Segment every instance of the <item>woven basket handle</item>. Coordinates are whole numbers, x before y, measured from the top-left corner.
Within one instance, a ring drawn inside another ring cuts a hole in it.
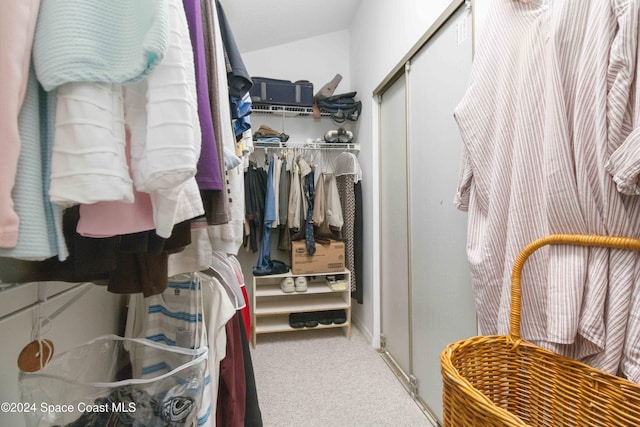
[[[559,244],[586,246],[593,246],[634,250],[640,250],[640,239],[610,236],[586,235],[556,234],[544,237],[534,241],[527,245],[519,254],[515,259],[512,272],[511,295],[510,326],[510,336],[514,339],[520,339],[521,303],[521,297],[522,293],[521,284],[521,274],[524,263],[531,254],[538,249],[546,245]]]

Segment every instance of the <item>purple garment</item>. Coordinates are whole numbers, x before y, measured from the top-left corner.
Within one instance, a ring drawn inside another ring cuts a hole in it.
[[[187,19],[194,56],[198,109],[202,138],[201,152],[197,168],[196,180],[201,190],[223,190],[222,176],[212,121],[212,116],[208,85],[201,11],[199,0],[183,0],[184,7]]]

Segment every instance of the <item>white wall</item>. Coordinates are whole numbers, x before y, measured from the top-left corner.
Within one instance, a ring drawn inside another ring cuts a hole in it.
[[[343,30],[315,37],[299,40],[269,48],[246,52],[241,55],[249,72],[253,76],[266,77],[289,80],[310,80],[314,85],[314,92],[334,77],[337,72],[344,76],[337,89],[336,93],[349,91],[351,86],[350,79],[349,31]]]
[[[106,288],[90,284],[92,289],[54,319],[43,337],[53,342],[56,354],[69,350],[98,336],[110,333],[120,333],[123,329],[122,306],[123,296],[107,293]],[[31,335],[35,311],[30,310],[0,322],[0,342],[2,346],[0,353],[0,402],[20,402],[18,383],[18,367],[17,362],[20,352],[32,339]],[[24,284],[20,288],[0,292],[0,298],[5,302],[22,300],[29,303],[37,301],[37,290],[38,284]],[[73,292],[42,304],[40,310],[41,316],[49,316],[74,296]],[[25,422],[21,414],[0,412],[0,426],[8,426],[17,427],[24,426]],[[55,283],[54,287],[59,291],[69,287],[69,284]]]

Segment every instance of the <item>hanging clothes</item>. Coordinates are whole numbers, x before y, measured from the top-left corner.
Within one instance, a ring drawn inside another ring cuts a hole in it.
[[[244,420],[246,409],[246,384],[247,384],[242,345],[242,331],[240,328],[240,317],[237,312],[225,325],[227,338],[226,347],[226,357],[220,361],[220,381],[217,400],[216,421],[216,427],[244,427]]]
[[[134,187],[133,191],[134,199],[133,203],[126,203],[118,201],[92,203],[80,205],[80,218],[78,222],[77,231],[81,236],[100,238],[143,232],[155,229],[153,204],[150,194],[138,191]],[[204,212],[196,181],[190,178],[179,193],[174,222],[179,223],[200,216]],[[129,165],[131,160],[130,149],[130,133],[126,131],[126,156]]]
[[[315,227],[317,227],[316,234],[321,235],[326,234],[328,230],[328,222],[325,221],[326,207],[326,203],[325,182],[324,173],[321,173],[316,184],[315,189],[314,203],[312,216],[312,220]]]
[[[128,174],[124,174],[124,129],[120,134],[116,125],[116,132],[109,141],[116,143],[100,154],[93,148],[94,158],[87,151],[79,150],[87,161],[91,158],[96,161],[85,164],[88,174],[82,174],[68,180],[71,170],[66,167],[59,169],[60,157],[66,158],[80,147],[66,146],[67,137],[56,134],[69,130],[60,126],[79,129],[76,121],[63,122],[65,114],[82,111],[100,115],[99,104],[112,114],[104,118],[106,124],[121,121],[120,92],[113,84],[138,81],[152,75],[152,71],[165,59],[169,44],[169,22],[173,19],[165,2],[148,2],[147,7],[131,10],[122,2],[109,2],[110,14],[83,4],[53,1],[42,4],[38,20],[34,42],[33,58],[38,79],[46,90],[50,91],[62,86],[66,87],[62,94],[67,98],[58,99],[56,109],[47,110],[47,118],[58,122],[53,150],[50,194],[53,200],[62,203],[78,203],[91,194],[100,193],[123,200],[132,201],[131,191],[123,187],[131,184]],[[94,179],[96,184],[109,176],[113,177],[103,188],[91,187],[87,190],[83,185]],[[128,10],[131,14],[128,20],[119,19],[121,10]],[[91,171],[97,172],[106,168],[108,173],[91,175]],[[161,229],[165,238],[170,231],[170,227]],[[81,170],[77,162],[69,162],[77,171]],[[89,140],[96,140],[89,130]],[[82,175],[90,180],[86,183],[81,179]],[[152,184],[143,179],[141,185]],[[83,82],[97,82],[93,86]],[[69,195],[63,189],[75,192]],[[77,49],[78,43],[86,48]],[[57,117],[56,113],[63,114],[63,118]],[[115,194],[111,189],[121,189]],[[77,98],[72,94],[79,90]]]
[[[300,168],[296,162],[293,162],[291,169],[291,180],[289,196],[288,213],[288,217],[287,222],[290,229],[295,232],[299,231],[301,227],[300,220],[300,212],[302,208],[302,195],[300,181]]]
[[[212,243],[206,226],[200,223],[191,224],[191,243],[181,251],[169,255],[167,268],[169,277],[184,273],[188,273],[205,270],[210,266],[213,253]]]
[[[252,360],[249,345],[250,338],[241,340],[242,347],[245,376],[246,381],[245,386],[246,391],[245,396],[245,404],[244,427],[263,427],[263,422],[259,404],[254,372]],[[239,317],[240,334],[244,336],[250,337],[250,324],[246,323],[245,317]]]
[[[344,224],[342,231],[342,238],[345,244],[345,267],[351,271],[350,278],[350,287],[351,291],[355,291],[355,261],[354,238],[355,210],[354,176],[349,174],[347,175],[341,175],[336,177],[337,185],[343,211]]]
[[[45,67],[39,74],[39,79],[46,79],[53,73],[54,80],[63,78],[71,80],[57,87],[57,102],[55,116],[49,111],[55,123],[55,136],[53,149],[50,194],[53,201],[64,206],[81,203],[90,204],[101,201],[117,201],[132,203],[134,199],[132,182],[139,192],[150,193],[155,231],[164,238],[169,236],[179,210],[180,194],[193,178],[200,149],[200,126],[197,114],[196,88],[193,71],[193,52],[189,39],[185,14],[181,3],[171,0],[167,6],[167,49],[162,53],[163,59],[146,78],[122,87],[119,80],[93,81],[90,77],[91,67],[67,70],[64,62],[52,70]],[[129,127],[131,140],[130,149],[131,176],[126,162],[125,145],[125,121]],[[90,17],[84,25],[97,19],[89,11],[83,9],[75,11]],[[52,58],[43,53],[43,62]],[[168,120],[167,111],[171,111],[171,120]],[[78,80],[83,76],[90,81]],[[34,46],[34,62],[37,56]]]
[[[196,325],[204,320],[206,327],[206,336],[209,349],[208,362],[208,376],[207,380],[209,404],[202,407],[199,413],[198,425],[215,425],[220,378],[220,362],[225,359],[227,342],[226,325],[236,313],[232,303],[220,283],[215,279],[206,275],[196,275],[201,287],[204,311],[203,315],[198,316],[193,313],[199,313],[199,307],[193,307],[194,301],[192,297],[193,281],[173,277],[168,291],[154,298],[143,298],[138,293],[130,296],[125,333],[125,337],[145,338],[171,345],[193,337]],[[144,354],[132,356],[140,372],[143,366],[148,366],[150,362],[144,358]]]
[[[21,150],[21,139],[25,137],[25,127],[19,125],[19,117],[28,87],[31,57],[31,49],[41,0],[11,0],[3,4],[3,12],[0,18],[0,49],[3,53],[3,59],[0,63],[0,73],[3,77],[0,83],[0,98],[2,102],[2,111],[0,115],[0,135],[2,135],[2,156],[0,163],[0,248],[13,248],[18,244],[20,216],[15,211],[15,201],[12,195],[18,169]],[[37,88],[32,87],[31,91],[36,91],[30,98],[26,111],[38,112],[37,108],[32,110],[37,99]],[[36,131],[31,137],[38,135],[39,128],[35,122],[25,124]]]
[[[271,259],[271,226],[276,217],[275,200],[273,186],[274,162],[271,161],[268,168],[266,184],[265,204],[262,233],[262,241],[257,263],[253,270],[253,274],[257,276],[277,274],[281,274],[289,271],[289,267],[281,261]]]
[[[250,161],[247,169],[245,173],[245,196],[246,218],[248,225],[248,236],[250,248],[253,252],[259,251],[258,244],[260,238],[264,212],[266,191],[266,183],[267,179],[265,170],[257,167],[256,163]]]
[[[342,214],[342,208],[341,204],[335,176],[333,173],[321,173],[316,188],[316,194],[313,215],[313,222],[316,227],[316,235],[322,237],[339,238],[344,222]]]
[[[33,48],[33,59],[38,78],[45,90],[49,91],[65,83],[76,81],[129,82],[140,80],[150,74],[165,57],[168,44],[168,14],[167,1],[143,0],[133,8],[127,0],[114,0],[97,8],[85,2],[70,2],[63,0],[42,1],[38,17]],[[125,10],[129,19],[121,19]]]
[[[527,243],[554,232],[640,237],[640,198],[626,195],[629,176],[618,161],[634,151],[628,148],[636,146],[640,113],[637,102],[639,1],[610,2],[605,0],[565,1],[558,5],[545,1],[500,1],[493,2],[472,67],[468,90],[454,112],[464,143],[461,173],[455,201],[458,208],[469,212],[467,249],[481,333],[506,335],[509,324],[511,267],[517,254]],[[639,326],[629,318],[631,311],[637,312],[638,253],[614,249],[562,246],[547,247],[529,260],[523,274],[522,337],[557,353],[581,360],[612,374],[620,371],[636,382],[640,380]]]
[[[313,170],[302,156],[298,155],[295,162],[294,173],[292,181],[292,187],[290,197],[290,201],[288,213],[288,219],[290,223],[290,239],[293,241],[306,239],[307,231],[307,225],[306,220],[308,213],[308,199],[305,194],[306,177],[310,174],[313,176]]]
[[[224,159],[224,151],[228,146],[233,144],[231,128],[230,127],[231,117],[227,102],[228,92],[225,73],[218,72],[221,66],[224,71],[224,55],[222,42],[219,35],[219,27],[216,10],[209,0],[201,0],[200,4],[203,21],[203,33],[210,105],[212,113],[212,120],[220,170],[227,169]],[[223,187],[223,191],[201,190],[202,197],[208,224],[213,225],[227,224],[230,219],[230,209],[227,196],[227,189]]]
[[[252,102],[250,94],[247,92],[242,98],[230,97],[230,104],[233,122],[234,135],[238,136],[247,131],[251,131],[251,125],[250,116],[252,112]]]
[[[364,295],[363,288],[363,279],[364,235],[363,212],[362,189],[362,181],[358,181],[354,186],[355,202],[354,236],[354,269],[356,277],[355,278],[355,288],[350,295],[360,304],[363,304],[363,299]]]
[[[233,255],[237,255],[239,249],[242,245],[243,241],[245,214],[245,175],[242,165],[232,170],[225,171],[227,193],[226,195],[229,212],[229,218],[227,224],[209,225],[208,232],[213,248],[218,251]]]
[[[80,210],[76,206],[64,210],[63,223],[65,239],[69,248],[69,256],[63,263],[54,257],[41,261],[26,261],[9,258],[0,258],[0,279],[4,282],[62,281],[71,282],[91,282],[108,285],[109,291],[117,293],[130,293],[143,292],[146,296],[163,292],[167,285],[167,258],[169,253],[180,251],[190,243],[190,223],[187,221],[176,225],[168,239],[161,238],[153,231],[98,239],[81,236],[76,231]]]
[[[279,220],[278,247],[279,250],[291,250],[291,242],[288,221],[288,211],[291,186],[291,174],[288,170],[287,163],[287,158],[285,157],[282,162],[281,173],[279,184],[279,195],[280,193],[278,209]]]
[[[277,228],[280,224],[280,214],[279,210],[280,206],[280,184],[281,172],[283,161],[278,155],[274,154],[272,157],[272,161],[274,162],[274,172],[272,184],[273,186],[276,215],[275,219],[272,224],[272,228]]]
[[[232,296],[236,310],[243,310],[247,308],[246,312],[248,313],[248,307],[242,287],[245,284],[239,280],[231,260],[232,257],[222,253],[214,251],[210,266],[207,272],[211,272],[213,276],[217,278],[226,288]]]
[[[310,172],[305,176],[304,189],[304,193],[307,204],[305,220],[305,234],[306,248],[309,255],[314,255],[316,250],[314,236],[313,213],[315,193],[314,184],[314,169],[312,167]]]
[[[216,0],[216,7],[222,41],[224,45],[227,75],[229,94],[234,97],[239,98],[243,98],[245,94],[249,91],[252,85],[250,74],[247,70],[226,17],[222,6],[218,0]]]
[[[350,280],[350,288],[352,292],[356,292],[356,276],[363,272],[357,272],[355,268],[356,263],[355,242],[356,206],[355,183],[362,179],[362,172],[356,157],[353,153],[345,152],[337,156],[335,163],[335,169],[336,181],[342,210],[343,222],[342,235],[345,245],[345,267],[351,271]]]
[[[210,98],[209,100],[208,74],[205,56],[203,21],[200,0],[182,0],[188,25],[194,60],[198,113],[201,129],[201,151],[197,167],[196,180],[201,190],[223,190],[224,188],[220,165],[221,165],[218,155],[217,143],[214,132]]]
[[[68,253],[62,229],[63,208],[51,203],[48,192],[49,178],[49,162],[52,139],[47,130],[46,122],[40,113],[46,109],[47,97],[38,83],[32,68],[31,68],[17,125],[19,130],[20,146],[17,168],[20,172],[15,177],[15,184],[11,193],[13,204],[10,200],[2,201],[4,208],[13,208],[20,219],[14,238],[8,239],[12,243],[6,245],[0,244],[0,256],[26,260],[43,260],[57,255],[60,261],[66,260]],[[0,219],[0,240],[5,241],[4,236],[13,235],[12,226],[5,225],[14,221],[10,220],[3,226],[3,219]],[[12,168],[6,163],[10,162],[11,154],[8,147],[2,156],[3,174],[10,174]],[[6,131],[5,145],[11,144],[10,132]],[[12,182],[3,175],[1,186]],[[0,212],[0,217],[6,215]],[[4,78],[2,84],[7,82]]]

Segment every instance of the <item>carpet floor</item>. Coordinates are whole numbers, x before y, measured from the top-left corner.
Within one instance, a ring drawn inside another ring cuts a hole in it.
[[[351,339],[347,339],[343,329],[310,330],[288,333],[265,334],[258,337],[257,348],[251,350],[259,402],[265,427],[286,427],[293,426],[312,427],[427,426],[431,424],[378,353],[370,345],[357,328],[353,327]]]

